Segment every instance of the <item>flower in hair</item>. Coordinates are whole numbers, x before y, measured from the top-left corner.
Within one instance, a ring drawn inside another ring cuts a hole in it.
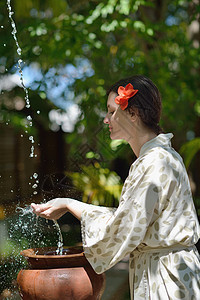
[[[129,98],[133,97],[138,91],[139,90],[134,90],[133,85],[131,83],[127,84],[124,88],[123,86],[119,86],[118,91],[119,97],[118,95],[115,99],[115,103],[119,105],[120,105],[121,109],[124,110],[127,108],[128,104],[128,102]]]

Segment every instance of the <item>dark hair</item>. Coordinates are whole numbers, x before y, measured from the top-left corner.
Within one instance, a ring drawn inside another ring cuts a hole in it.
[[[107,96],[111,91],[118,93],[119,86],[125,87],[128,83],[132,84],[134,89],[137,89],[138,91],[134,96],[129,99],[127,109],[131,115],[136,107],[140,117],[142,121],[147,127],[151,129],[157,134],[164,132],[159,125],[162,109],[161,97],[158,89],[154,83],[148,78],[144,76],[140,75],[136,75],[131,77],[120,80],[111,86],[107,92]]]

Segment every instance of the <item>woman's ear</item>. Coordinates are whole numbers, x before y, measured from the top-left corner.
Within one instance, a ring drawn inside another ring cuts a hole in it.
[[[137,108],[131,108],[130,112],[128,112],[129,115],[132,122],[135,122],[138,117],[139,117],[139,113]]]

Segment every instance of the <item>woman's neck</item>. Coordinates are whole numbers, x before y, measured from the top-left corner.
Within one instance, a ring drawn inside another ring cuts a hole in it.
[[[143,131],[145,132],[141,132],[138,134],[133,138],[132,138],[128,141],[133,151],[137,158],[138,157],[139,157],[140,150],[141,148],[144,144],[157,136],[157,134],[151,131]]]

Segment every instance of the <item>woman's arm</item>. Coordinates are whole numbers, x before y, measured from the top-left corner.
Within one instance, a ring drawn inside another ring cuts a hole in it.
[[[41,217],[43,217],[47,219],[56,220],[63,216],[66,212],[70,212],[72,214],[79,220],[81,219],[81,215],[83,211],[84,210],[88,210],[92,206],[91,205],[69,198],[56,198],[44,204],[36,204],[32,203],[31,206],[35,214]]]

